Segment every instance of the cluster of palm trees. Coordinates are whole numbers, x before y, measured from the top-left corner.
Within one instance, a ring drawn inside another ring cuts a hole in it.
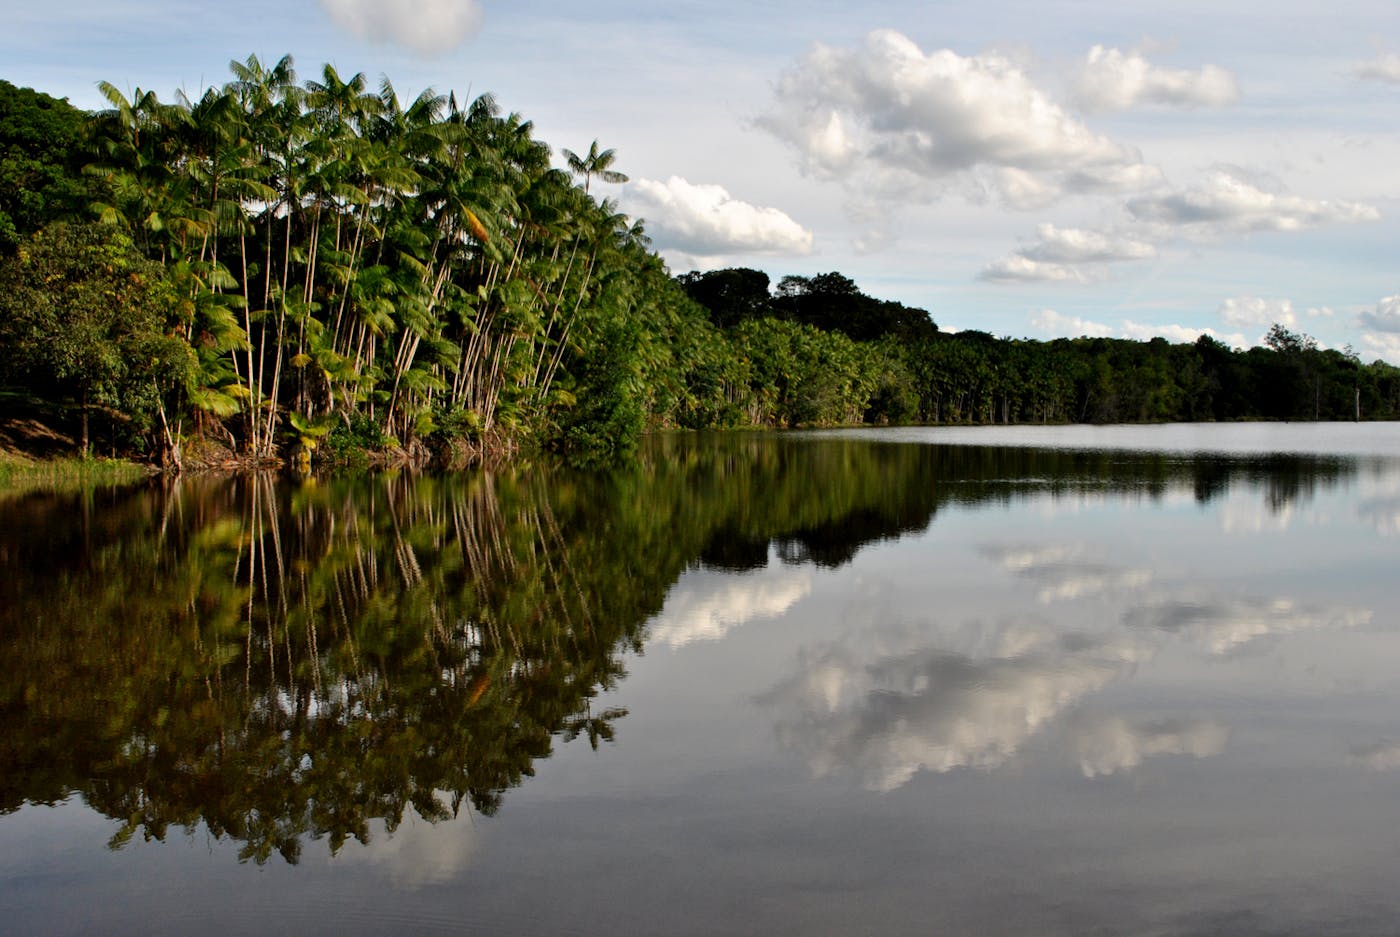
[[[175,383],[167,439],[174,445],[190,433],[223,433],[241,451],[263,459],[296,438],[308,448],[339,424],[406,442],[448,422],[475,434],[543,427],[572,406],[580,389],[570,366],[617,323],[645,314],[637,300],[668,279],[637,224],[590,193],[591,181],[622,182],[611,151],[594,144],[583,157],[564,150],[570,172],[551,166],[551,152],[518,114],[503,115],[489,94],[465,102],[427,90],[405,103],[387,79],[372,91],[362,73],[345,79],[327,64],[317,80],[298,82],[290,56],[270,66],[252,57],[232,64],[232,81],[168,103],[139,88],[129,97],[108,83],[100,86],[112,108],[94,118],[96,157],[89,169],[99,180],[101,220],[124,226],[147,255],[164,263],[179,309],[176,323],[199,360],[193,377]]]

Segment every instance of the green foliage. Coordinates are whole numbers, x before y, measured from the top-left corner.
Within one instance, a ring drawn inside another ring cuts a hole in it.
[[[1240,418],[1327,419],[1397,415],[1394,369],[1318,350],[1310,341],[1280,329],[1266,348],[1239,353],[1217,345],[1090,339],[1032,342],[972,333],[942,334],[925,311],[870,297],[841,272],[782,277],[772,289],[767,273],[744,268],[669,276],[640,225],[589,193],[591,180],[620,181],[616,153],[594,142],[584,155],[564,151],[566,170],[556,169],[528,119],[503,111],[489,94],[465,103],[425,90],[411,100],[325,65],[312,80],[299,80],[289,56],[268,65],[252,57],[230,64],[232,81],[168,102],[139,89],[129,96],[103,83],[110,109],[88,116],[33,91],[0,87],[0,242],[89,204],[107,228],[112,264],[68,252],[63,321],[47,293],[1,330],[0,380],[44,402],[102,421],[103,440],[131,452],[177,454],[184,435],[211,435],[250,456],[268,459],[287,447],[411,444],[416,439],[533,438],[584,459],[630,452],[643,429],[908,422],[1093,422]],[[34,245],[85,238],[57,224]]]
[[[147,477],[147,470],[141,466],[130,462],[100,458],[63,458],[34,461],[7,457],[0,453],[0,500],[43,492],[48,493],[79,492],[86,493],[129,486]]]
[[[79,158],[84,142],[86,115],[66,101],[0,80],[0,255],[12,253],[23,237],[54,221],[68,218],[79,212],[89,196],[90,185],[79,173]]]
[[[634,451],[644,427],[644,411],[638,391],[638,330],[630,323],[614,320],[604,323],[599,329],[590,354],[578,361],[576,382],[570,390],[576,404],[559,413],[559,427],[552,446],[576,462],[589,463],[609,460]]]
[[[321,444],[325,452],[333,459],[339,461],[350,459],[359,454],[381,450],[389,441],[384,435],[378,423],[367,413],[352,414],[347,421],[337,421],[326,434]]]
[[[59,224],[26,238],[13,256],[0,265],[0,379],[50,399],[69,402],[83,424],[83,449],[87,449],[89,414],[100,414],[112,430],[138,438],[152,429],[166,397],[190,378],[195,357],[181,335],[171,333],[176,319],[176,300],[162,265],[145,260],[126,237],[108,227]]]

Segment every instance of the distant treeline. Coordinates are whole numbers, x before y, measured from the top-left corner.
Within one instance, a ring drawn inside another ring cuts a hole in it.
[[[503,111],[488,94],[465,102],[427,90],[405,101],[386,78],[373,90],[362,73],[345,78],[327,64],[314,80],[298,80],[290,56],[270,66],[253,57],[231,64],[231,81],[166,103],[150,92],[100,85],[111,107],[91,114],[42,93],[0,83],[0,407],[73,429],[83,444],[172,462],[217,447],[255,460],[304,453],[536,446],[588,458],[629,451],[647,428],[907,422],[1028,422],[1379,418],[1400,416],[1400,371],[1380,362],[1367,365],[1278,327],[1266,347],[1239,353],[1207,338],[1192,345],[1095,339],[1036,342],[940,332],[925,311],[870,298],[839,273],[783,278],[774,289],[762,271],[733,269],[673,278],[650,248],[643,226],[590,194],[593,182],[625,182],[609,149],[561,150],[564,171],[524,117]]]
[[[730,335],[738,360],[728,365],[747,377],[741,420],[777,424],[838,422],[1021,423],[1095,423],[1250,420],[1400,419],[1400,370],[1380,360],[1365,365],[1351,352],[1319,349],[1313,339],[1275,324],[1262,346],[1239,352],[1206,335],[1189,344],[1102,338],[1037,340],[998,338],[980,331],[941,332],[925,311],[865,296],[841,273],[783,277],[773,289],[765,272],[740,268],[679,276],[688,294],[708,310],[711,321]],[[837,400],[850,400],[847,409],[830,405]],[[783,341],[786,336],[805,336],[805,341]]]

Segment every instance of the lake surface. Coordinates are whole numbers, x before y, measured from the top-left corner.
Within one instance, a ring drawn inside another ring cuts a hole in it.
[[[1396,934],[1400,909],[1400,424],[942,429],[658,437],[633,465],[602,475],[524,467],[491,476],[193,479],[83,497],[0,501],[0,931],[29,934],[479,933],[484,934]]]

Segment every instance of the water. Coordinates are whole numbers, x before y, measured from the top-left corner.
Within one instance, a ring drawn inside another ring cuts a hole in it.
[[[1400,425],[940,430],[660,438],[633,467],[597,476],[525,468],[493,476],[336,478],[305,487],[275,479],[195,480],[128,493],[0,503],[0,922],[11,933],[300,933],[1035,934],[1394,933],[1400,910],[1399,558]]]

